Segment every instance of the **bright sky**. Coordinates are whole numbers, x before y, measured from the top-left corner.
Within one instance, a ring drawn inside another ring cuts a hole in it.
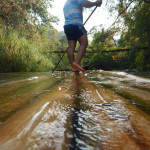
[[[103,3],[102,6],[97,8],[96,10],[86,24],[85,27],[87,31],[91,31],[89,30],[94,26],[98,26],[102,24],[105,28],[105,29],[109,28],[109,27],[113,22],[112,18],[111,20],[110,17],[105,10]],[[58,17],[60,21],[59,21],[58,25],[54,25],[57,30],[59,31],[63,31],[64,22],[63,7],[65,3],[68,0],[54,0],[54,2],[52,2],[53,8],[50,10],[49,10],[51,14]],[[90,14],[94,8],[94,7],[90,9],[87,8],[86,11],[85,10],[83,14],[84,22]]]

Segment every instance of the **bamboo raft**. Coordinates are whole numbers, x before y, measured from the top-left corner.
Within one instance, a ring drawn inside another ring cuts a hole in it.
[[[117,150],[150,150],[150,117],[149,113],[150,99],[150,81],[149,79],[137,77],[129,74],[103,71],[92,71],[85,74],[79,73],[56,73],[51,75],[34,77],[26,79],[4,83],[0,85],[1,90],[0,94],[4,94],[3,98],[8,98],[8,93],[22,89],[20,96],[16,96],[13,100],[7,102],[0,105],[0,113],[6,116],[9,112],[17,111],[6,118],[0,126],[0,149],[5,150],[28,150],[71,149]],[[35,101],[25,106],[29,99]],[[21,105],[25,105],[22,109],[17,108]],[[8,88],[12,84],[13,88]]]

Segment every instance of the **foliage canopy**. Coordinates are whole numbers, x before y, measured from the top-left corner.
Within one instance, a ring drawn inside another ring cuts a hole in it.
[[[107,54],[107,53],[104,54],[100,53],[96,55],[86,57],[85,62],[89,63],[87,65],[91,66],[94,68],[111,69],[120,69],[135,68],[139,70],[150,70],[150,58],[149,60],[150,54],[150,24],[149,26],[150,18],[150,1],[148,0],[120,0],[122,1],[117,0],[113,0],[109,1],[107,0],[105,5],[108,10],[111,14],[118,14],[118,16],[116,20],[108,30],[104,30],[103,26],[99,31],[93,28],[94,33],[93,36],[92,46],[94,50],[99,50],[99,52],[104,50],[108,51],[111,49],[129,48],[132,49],[128,52],[116,53]],[[116,41],[113,36],[117,33],[121,34],[120,35],[120,38]],[[87,61],[87,59],[90,59],[90,61]],[[140,47],[140,51],[136,50],[139,49]],[[142,48],[147,48],[146,50]]]
[[[60,43],[56,38],[57,31],[52,25],[52,23],[57,23],[58,20],[57,17],[53,16],[48,12],[48,8],[52,8],[51,1],[52,0],[7,0],[2,0],[0,3],[0,61],[1,59],[0,68],[0,72],[15,71],[44,71],[53,69],[53,61],[58,57],[54,54],[51,55],[48,53],[50,50],[57,49]]]

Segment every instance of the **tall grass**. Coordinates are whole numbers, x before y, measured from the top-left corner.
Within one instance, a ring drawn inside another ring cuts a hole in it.
[[[41,35],[35,36],[32,37],[34,38],[27,38],[26,33],[21,33],[16,30],[12,29],[8,30],[0,28],[0,72],[25,71],[45,71],[52,70],[53,66],[54,68],[53,61],[56,57],[53,53],[53,55],[49,55],[48,52],[50,49],[50,44],[48,38],[46,37],[43,38]]]

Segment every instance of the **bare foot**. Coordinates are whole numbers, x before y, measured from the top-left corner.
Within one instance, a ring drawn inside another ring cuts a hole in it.
[[[73,62],[73,65],[80,70],[80,71],[85,72],[84,68],[83,68],[78,64],[75,62]]]
[[[79,72],[81,70],[78,69],[72,68],[72,72]]]

